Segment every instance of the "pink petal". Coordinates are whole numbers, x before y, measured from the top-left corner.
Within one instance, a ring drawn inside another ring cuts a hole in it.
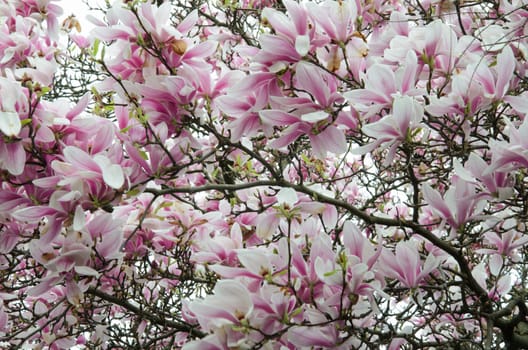
[[[498,99],[502,98],[507,92],[509,87],[509,83],[513,76],[514,71],[516,66],[516,60],[514,56],[513,52],[509,45],[508,45],[503,48],[501,53],[497,57],[497,64],[496,68],[497,72],[497,80],[495,90],[495,94]]]
[[[444,219],[448,220],[452,219],[452,215],[450,210],[443,199],[438,192],[432,189],[430,185],[424,183],[423,188],[422,187],[425,202],[432,206],[440,216]]]
[[[299,122],[300,118],[292,114],[285,112],[281,110],[266,110],[258,112],[264,123],[280,126],[292,124]]]
[[[15,175],[21,175],[24,171],[26,160],[26,153],[23,146],[21,142],[16,142],[10,143],[5,144],[6,156],[4,161],[4,165],[10,174]]]

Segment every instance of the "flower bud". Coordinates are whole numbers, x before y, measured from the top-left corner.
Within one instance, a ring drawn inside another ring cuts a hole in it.
[[[170,45],[175,53],[179,55],[183,55],[186,51],[187,49],[187,44],[184,40],[180,39],[175,39],[171,41]]]

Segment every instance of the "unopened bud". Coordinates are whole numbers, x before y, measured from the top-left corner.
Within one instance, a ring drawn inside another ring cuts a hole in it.
[[[187,44],[184,40],[180,39],[173,39],[170,44],[174,52],[179,55],[183,55],[186,52],[187,48]]]

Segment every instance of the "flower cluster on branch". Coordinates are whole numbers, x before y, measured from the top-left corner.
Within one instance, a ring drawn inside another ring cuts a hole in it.
[[[451,349],[514,349],[528,347],[528,231],[528,120],[527,36],[528,4],[523,0],[458,1],[378,0],[229,0],[218,2],[202,0],[124,1],[106,2],[91,19],[94,29],[86,34],[74,15],[59,23],[62,10],[56,0],[0,0],[0,343],[0,348],[49,349]]]

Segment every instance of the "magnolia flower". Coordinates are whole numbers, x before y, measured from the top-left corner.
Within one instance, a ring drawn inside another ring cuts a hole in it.
[[[425,201],[432,207],[434,211],[443,221],[448,223],[451,227],[451,239],[455,236],[457,230],[465,224],[477,216],[483,210],[485,203],[483,194],[477,193],[474,185],[454,175],[452,181],[453,185],[447,190],[443,198],[437,191],[433,190],[429,184],[423,184],[423,194]]]
[[[18,111],[21,110],[25,110],[25,106],[27,103],[27,99],[23,93],[20,84],[3,77],[0,77],[0,93],[2,97],[0,101],[0,131],[7,136],[16,136],[20,133],[21,125],[20,117]]]
[[[256,60],[270,65],[275,64],[279,61],[292,62],[300,61],[311,50],[311,40],[313,37],[313,29],[310,29],[307,12],[303,5],[297,3],[291,0],[284,0],[283,3],[289,18],[283,13],[277,10],[267,7],[262,12],[262,19],[268,22],[278,35],[263,35],[259,38],[262,49],[261,53],[256,58]]]
[[[433,254],[429,254],[423,264],[420,256],[418,247],[415,241],[407,240],[409,241],[401,241],[397,244],[395,254],[389,251],[385,251],[381,256],[381,261],[380,268],[389,276],[398,279],[405,287],[412,288],[419,286],[430,273],[437,268],[440,262]]]
[[[485,248],[477,250],[478,253],[490,255],[489,265],[490,271],[494,276],[498,276],[499,273],[504,264],[504,259],[507,257],[511,258],[516,250],[522,247],[528,243],[528,236],[513,230],[511,230],[500,235],[495,232],[488,232],[484,234],[485,242],[493,248]]]
[[[208,332],[213,331],[226,325],[240,325],[241,320],[247,320],[253,310],[253,304],[250,293],[243,284],[235,280],[221,280],[216,283],[213,294],[206,297],[205,299],[193,301],[189,306],[190,311],[195,314],[198,321],[203,329]]]
[[[369,152],[382,145],[384,149],[390,145],[390,150],[384,162],[385,166],[391,163],[394,158],[398,146],[399,146],[410,138],[409,132],[413,129],[419,126],[424,114],[423,106],[411,97],[407,96],[401,96],[394,99],[392,110],[392,114],[386,116],[376,122],[363,126],[362,131],[367,135],[377,139],[372,143],[355,149],[355,153],[362,154]]]

